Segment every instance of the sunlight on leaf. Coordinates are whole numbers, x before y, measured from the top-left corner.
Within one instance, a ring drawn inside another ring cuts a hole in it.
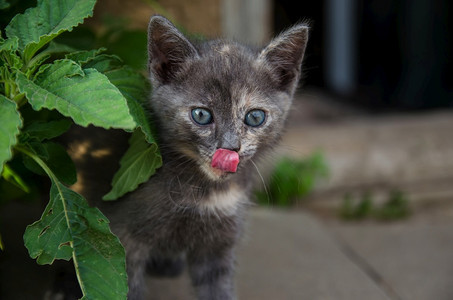
[[[3,172],[1,173],[1,177],[5,179],[7,181],[11,183],[25,192],[28,193],[30,192],[30,188],[20,176],[20,175],[15,172],[7,163],[3,167]]]

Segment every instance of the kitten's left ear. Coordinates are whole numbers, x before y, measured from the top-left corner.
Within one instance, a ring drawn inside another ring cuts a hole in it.
[[[186,60],[198,57],[198,53],[194,46],[190,42],[169,20],[162,16],[154,15],[150,21],[148,31],[148,67],[153,85],[166,83],[173,78],[173,76],[182,66]]]
[[[276,78],[278,86],[278,88],[291,94],[293,93],[299,79],[301,71],[301,66],[308,39],[308,35],[309,27],[304,24],[297,24],[282,33],[271,41],[269,45],[264,48],[259,55],[258,60],[271,67]]]

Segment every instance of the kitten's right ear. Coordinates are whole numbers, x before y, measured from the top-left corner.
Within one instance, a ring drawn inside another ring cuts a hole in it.
[[[292,94],[294,91],[300,76],[301,70],[301,65],[303,58],[308,38],[308,34],[309,28],[306,24],[300,23],[288,29],[272,40],[270,44],[262,50],[259,56],[259,60],[269,66],[270,66],[277,79],[279,89],[286,91]]]
[[[156,16],[151,17],[148,29],[148,67],[153,85],[165,84],[169,81],[187,59],[198,57],[198,52],[194,47],[170,21],[164,17],[156,15]]]

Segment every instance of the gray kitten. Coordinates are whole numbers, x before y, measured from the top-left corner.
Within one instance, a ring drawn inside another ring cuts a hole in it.
[[[129,281],[129,299],[141,299],[144,288],[144,277],[147,269],[152,273],[172,274],[180,269],[182,257],[186,261],[191,279],[199,299],[235,299],[233,279],[234,273],[234,248],[240,236],[249,201],[252,174],[256,173],[254,161],[278,142],[301,72],[301,65],[308,36],[308,27],[300,23],[279,35],[264,49],[256,51],[237,43],[221,40],[214,40],[199,44],[192,43],[185,37],[164,17],[155,16],[150,19],[148,39],[149,70],[153,91],[150,102],[150,108],[158,133],[158,140],[164,164],[150,180],[118,201],[103,204],[101,208],[111,220],[112,230],[118,235],[126,250],[127,269]]]

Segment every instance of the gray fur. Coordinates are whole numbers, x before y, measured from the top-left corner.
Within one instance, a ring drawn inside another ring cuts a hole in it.
[[[253,161],[275,145],[280,137],[300,74],[300,69],[309,29],[300,23],[278,37],[260,52],[234,42],[216,40],[198,44],[191,43],[165,17],[153,16],[149,26],[149,68],[153,91],[150,102],[150,110],[158,132],[158,140],[164,164],[150,180],[118,201],[103,204],[102,209],[111,221],[112,230],[118,235],[126,250],[129,282],[129,299],[141,299],[144,288],[144,277],[147,264],[160,258],[178,261],[181,257],[185,257],[194,288],[199,299],[235,299],[234,284],[234,248],[240,236],[249,203],[251,176],[255,171]],[[213,155],[219,147],[237,150],[241,159],[237,173],[220,174],[209,166]],[[215,122],[201,127],[191,120],[190,111],[196,107],[208,108],[213,114]],[[266,120],[262,126],[254,128],[244,125],[244,118],[247,112],[257,108],[266,111]]]

